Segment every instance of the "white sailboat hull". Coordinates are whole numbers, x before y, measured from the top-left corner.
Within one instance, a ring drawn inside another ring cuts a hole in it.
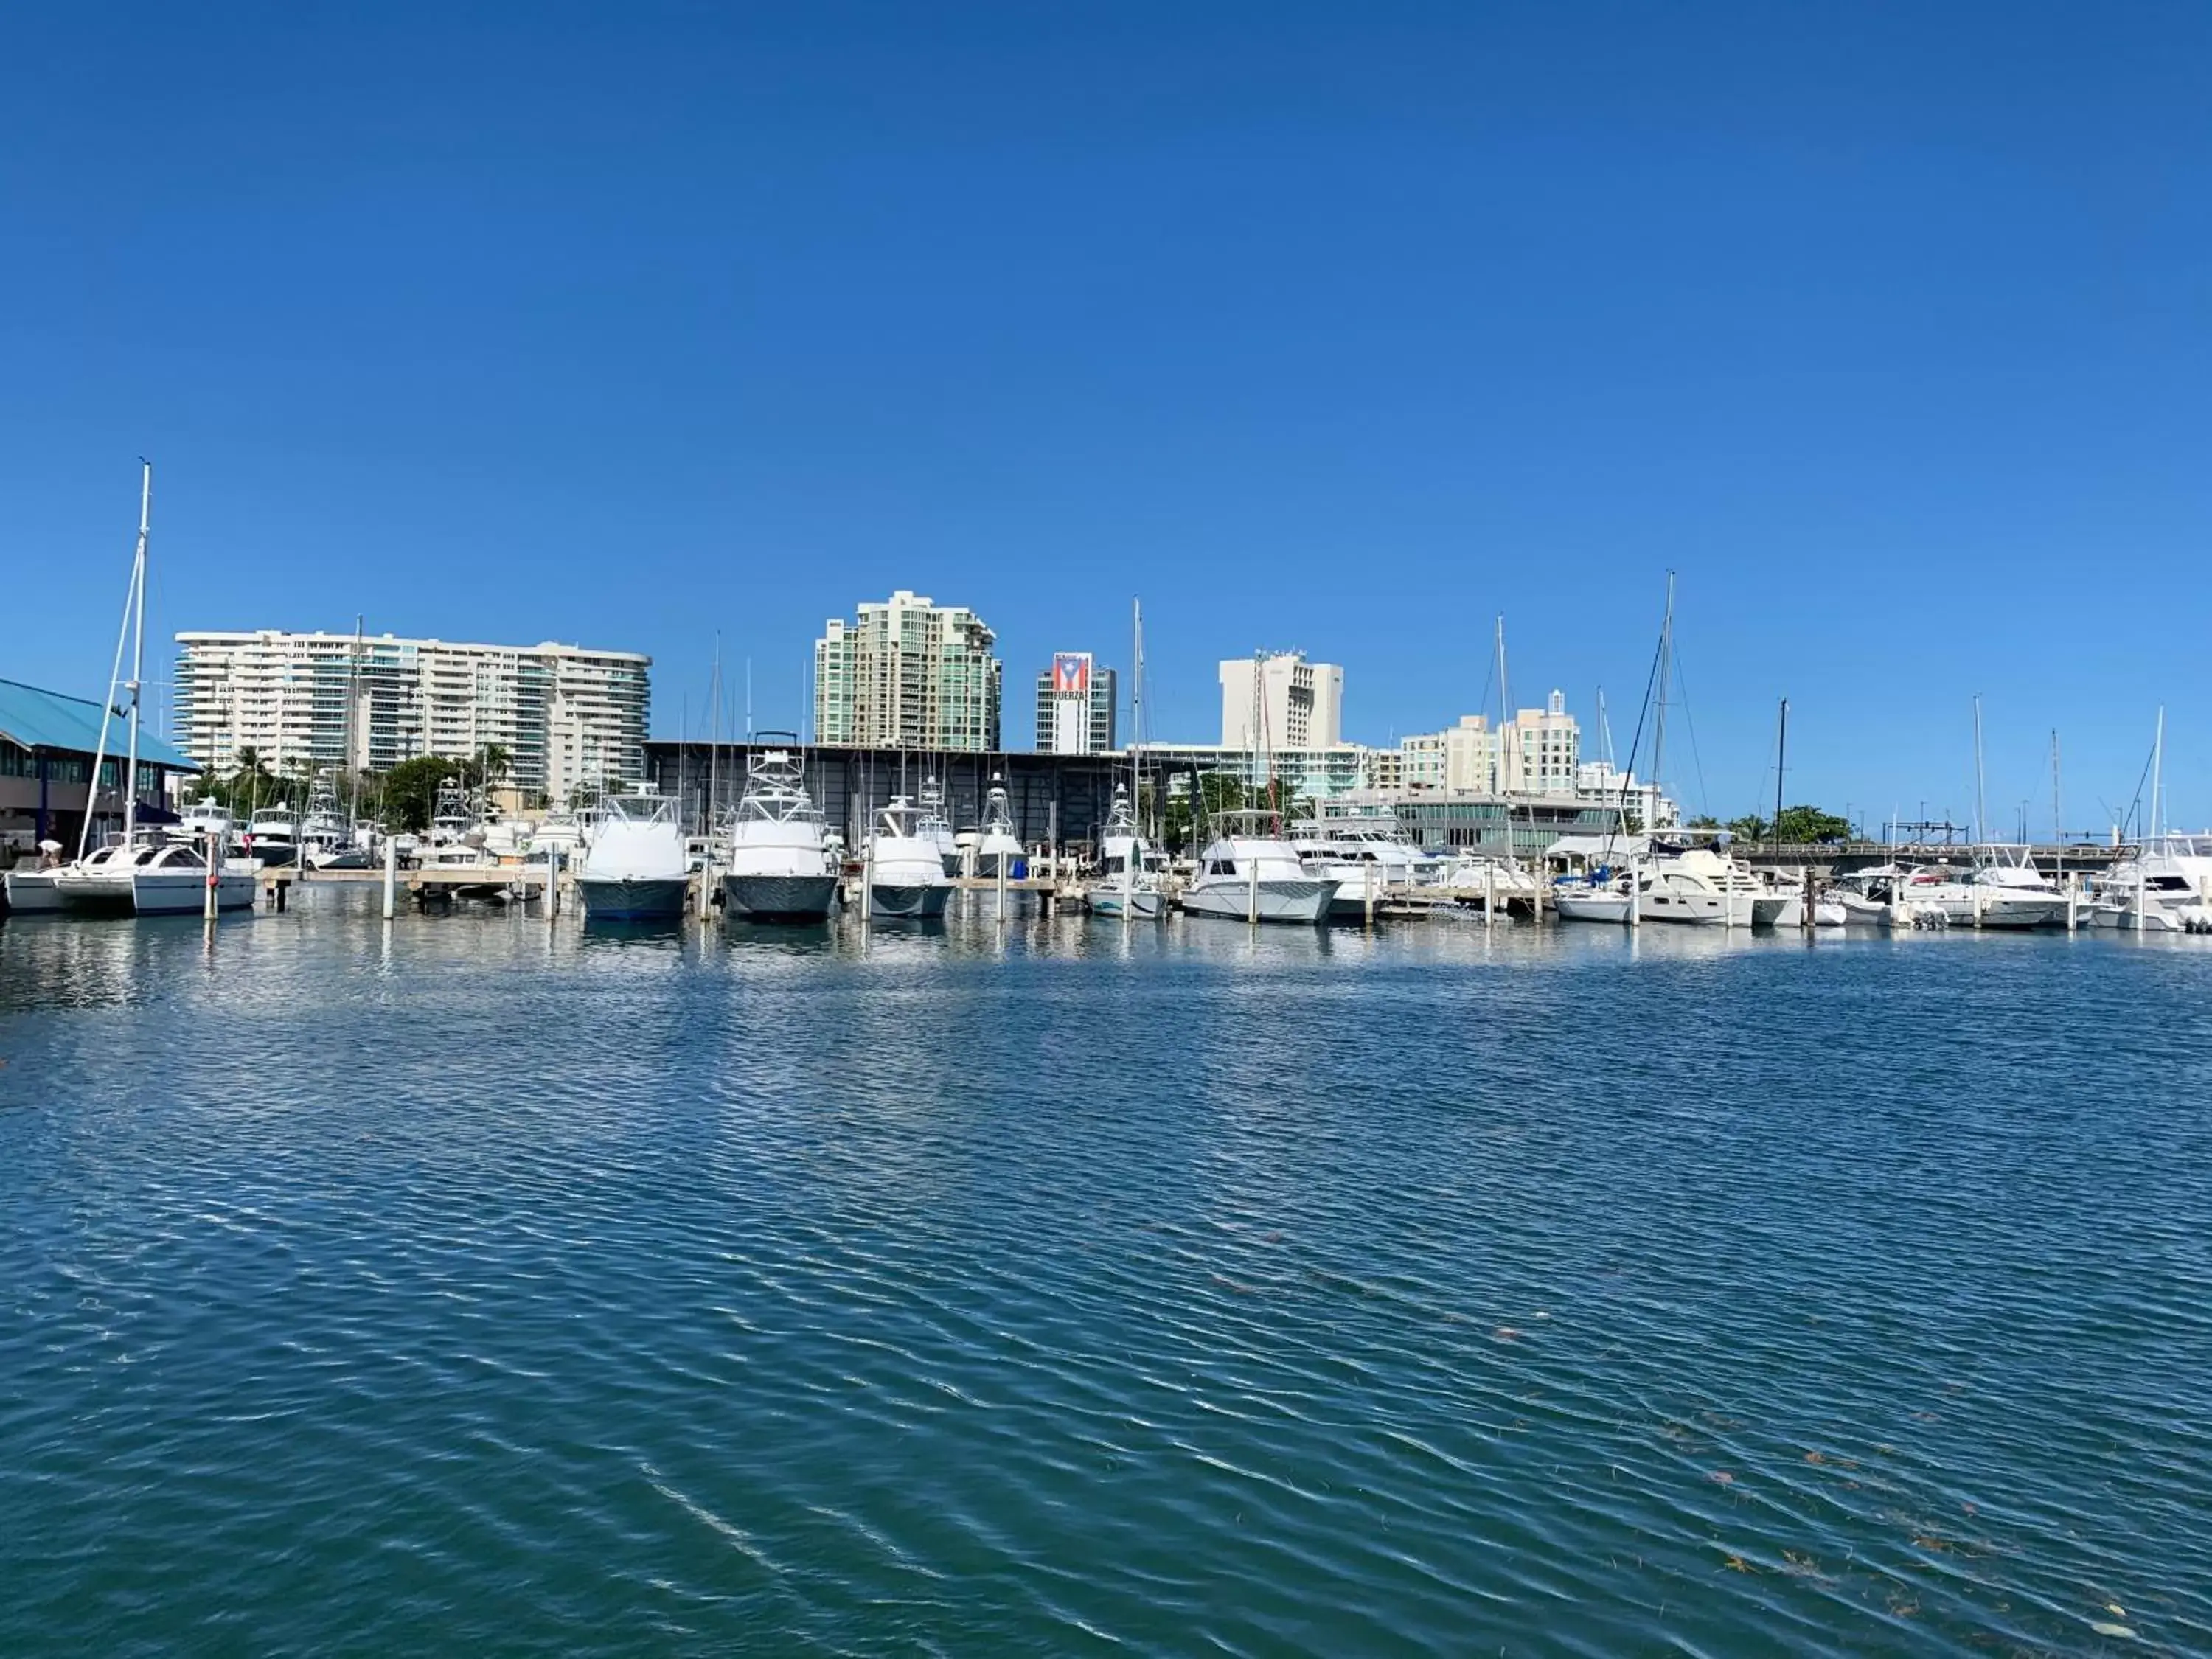
[[[1554,889],[1553,902],[1556,913],[1561,920],[1626,926],[1631,919],[1633,901],[1629,894],[1597,890],[1571,893],[1564,889]]]
[[[1755,896],[1749,893],[1718,893],[1677,889],[1674,890],[1645,890],[1638,901],[1639,920],[1647,922],[1751,927],[1753,924]]]
[[[204,871],[134,872],[131,879],[133,908],[137,915],[198,915],[204,912],[207,881]],[[251,909],[256,901],[257,877],[244,871],[224,871],[216,881],[218,910]]]
[[[4,883],[9,911],[17,915],[59,913],[63,907],[53,870],[12,870],[5,873]]]

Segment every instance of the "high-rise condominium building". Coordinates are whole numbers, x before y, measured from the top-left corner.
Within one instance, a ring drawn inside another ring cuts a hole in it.
[[[1340,665],[1310,663],[1301,652],[1221,661],[1218,669],[1222,694],[1222,746],[1239,750],[1325,750],[1341,744],[1343,670]]]
[[[1091,653],[1055,653],[1051,669],[1037,676],[1036,746],[1039,752],[1073,755],[1106,753],[1115,748],[1116,676],[1114,669],[1097,667]]]
[[[264,631],[179,633],[175,727],[177,744],[205,767],[228,772],[248,747],[275,771],[292,764],[382,771],[404,760],[428,755],[468,757],[489,744],[507,750],[511,783],[562,801],[579,787],[629,786],[641,777],[649,698],[649,656],[553,643],[508,647],[376,636]]]
[[[993,653],[995,635],[974,612],[960,607],[939,607],[929,599],[901,589],[886,602],[861,604],[854,624],[832,617],[816,645],[815,740],[823,745],[900,748],[921,750],[988,751],[1000,749],[1001,664]]]
[[[1580,732],[1574,718],[1565,711],[1563,692],[1553,690],[1544,709],[1522,709],[1510,720],[1494,726],[1486,714],[1468,715],[1440,733],[1408,735],[1400,742],[1403,781],[1408,788],[1480,794],[1566,794],[1575,792]]]

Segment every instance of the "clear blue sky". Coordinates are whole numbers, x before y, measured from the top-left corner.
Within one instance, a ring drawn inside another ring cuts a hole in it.
[[[1517,702],[1559,685],[1586,722],[1603,683],[1625,746],[1672,566],[1698,761],[1668,766],[1680,793],[1728,816],[1769,794],[1774,699],[1792,698],[1792,795],[1869,814],[1972,810],[1971,694],[1985,695],[1991,815],[2049,823],[2048,732],[2063,736],[2070,823],[2131,796],[2163,700],[2177,813],[2212,818],[2212,697],[2205,689],[2212,508],[2212,10],[2201,5],[1144,4],[89,6],[15,7],[0,31],[0,675],[89,691],[104,678],[135,509],[136,456],[157,462],[155,626],[279,626],[586,642],[652,652],[660,735],[699,715],[715,630],[732,670],[751,657],[760,724],[795,721],[809,645],[825,617],[903,585],[976,608],[1000,633],[1012,743],[1028,742],[1031,679],[1055,647],[1126,661],[1128,597],[1145,599],[1157,734],[1214,736],[1216,659],[1273,644],[1346,665],[1350,735],[1378,741],[1478,708],[1503,611]]]

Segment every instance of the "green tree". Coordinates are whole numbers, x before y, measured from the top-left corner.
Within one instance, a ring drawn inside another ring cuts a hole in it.
[[[1170,851],[1179,854],[1194,850],[1200,833],[1210,834],[1212,821],[1222,813],[1243,810],[1247,806],[1249,793],[1245,785],[1231,773],[1217,771],[1202,774],[1199,776],[1197,796],[1202,823],[1194,823],[1192,795],[1188,792],[1168,799],[1161,831],[1163,842]]]
[[[1800,805],[1786,807],[1780,812],[1776,839],[1785,843],[1809,843],[1850,838],[1850,825],[1846,818],[1812,805]]]
[[[438,790],[460,777],[461,764],[447,757],[427,756],[399,763],[383,775],[380,793],[379,813],[388,832],[420,832],[428,827],[434,807]]]

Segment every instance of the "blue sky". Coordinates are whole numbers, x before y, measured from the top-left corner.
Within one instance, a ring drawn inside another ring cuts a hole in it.
[[[1972,811],[1971,696],[1984,696],[1991,816],[2049,823],[2049,733],[2061,732],[2071,826],[2132,795],[2163,701],[2175,813],[2212,818],[2205,434],[2212,429],[2212,12],[2199,5],[408,5],[15,8],[0,34],[0,675],[88,690],[105,675],[135,512],[136,457],[157,462],[155,627],[318,626],[526,641],[551,636],[653,653],[659,733],[698,723],[716,631],[733,678],[750,658],[760,724],[795,720],[810,642],[825,617],[903,585],[975,607],[1000,631],[1012,742],[1027,743],[1030,680],[1057,647],[1126,661],[1129,596],[1145,599],[1155,732],[1212,737],[1216,659],[1276,645],[1345,664],[1349,734],[1376,742],[1479,708],[1502,611],[1517,702],[1559,685],[1587,725],[1601,683],[1625,746],[1672,568],[1696,750],[1667,769],[1680,793],[1727,816],[1770,798],[1774,700],[1792,699],[1792,796],[1868,814]]]

